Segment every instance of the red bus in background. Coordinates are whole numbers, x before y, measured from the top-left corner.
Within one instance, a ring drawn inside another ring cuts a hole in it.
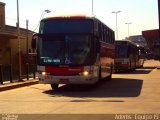
[[[38,76],[40,83],[51,84],[52,89],[57,90],[59,84],[93,84],[106,77],[111,78],[114,64],[115,54],[115,48],[114,44],[115,40],[114,35],[114,31],[112,30],[98,19],[93,17],[77,16],[70,16],[68,17],[58,17],[46,18],[41,20],[40,24],[39,33],[34,35],[32,41],[32,46],[35,50],[37,44],[37,59],[38,65],[37,69],[38,73]],[[38,43],[34,42],[37,40]]]

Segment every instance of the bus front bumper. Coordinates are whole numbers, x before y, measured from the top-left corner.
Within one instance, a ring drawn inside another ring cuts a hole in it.
[[[73,76],[57,76],[47,75],[43,76],[42,74],[38,74],[39,82],[39,83],[48,84],[93,84],[97,82],[98,80],[98,78],[91,75],[85,76],[79,76],[81,75]]]

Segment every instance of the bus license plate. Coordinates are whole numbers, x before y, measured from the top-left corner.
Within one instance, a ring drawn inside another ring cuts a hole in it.
[[[60,79],[59,84],[68,84],[69,83],[69,79]]]

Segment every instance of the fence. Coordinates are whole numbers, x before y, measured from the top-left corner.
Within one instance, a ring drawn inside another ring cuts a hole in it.
[[[26,54],[22,56],[22,79],[30,80],[28,79],[33,78],[35,79],[36,77],[37,66],[36,61],[36,55],[30,54],[26,55]],[[18,81],[19,77],[19,68],[17,63],[17,65],[7,64],[8,65],[4,64],[0,64],[0,84],[4,84],[4,82],[12,82],[10,83],[17,81]]]

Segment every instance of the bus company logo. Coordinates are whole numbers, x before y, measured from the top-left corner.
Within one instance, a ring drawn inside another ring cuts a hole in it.
[[[69,69],[69,71],[80,72],[82,70],[80,69]]]
[[[12,114],[2,114],[2,120],[18,120],[18,115]]]

